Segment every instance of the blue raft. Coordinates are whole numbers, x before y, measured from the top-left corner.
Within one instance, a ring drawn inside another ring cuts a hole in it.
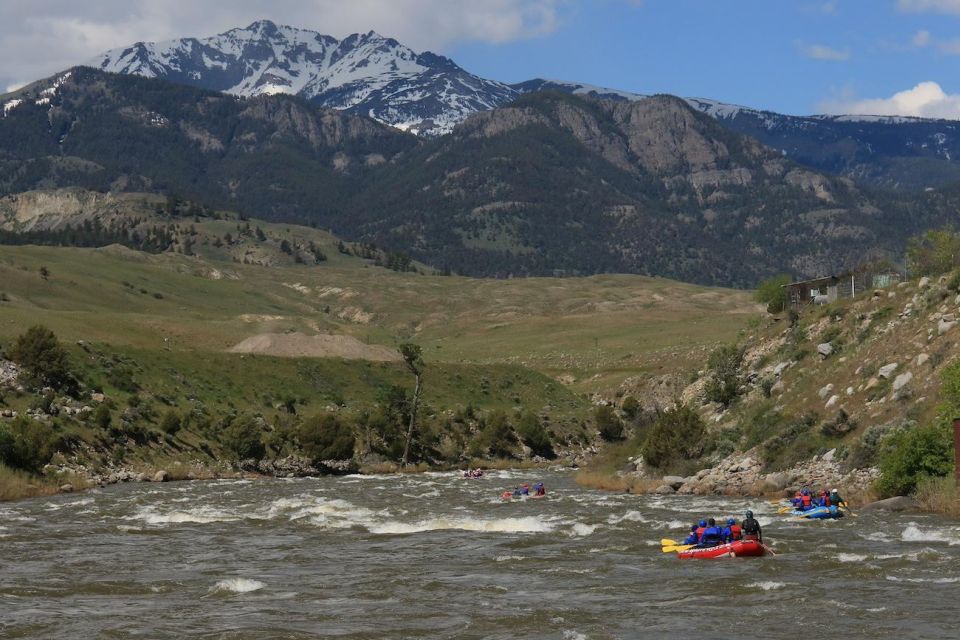
[[[806,510],[794,510],[789,513],[790,515],[806,519],[835,519],[843,516],[843,512],[839,510],[837,506],[823,507],[821,506]]]

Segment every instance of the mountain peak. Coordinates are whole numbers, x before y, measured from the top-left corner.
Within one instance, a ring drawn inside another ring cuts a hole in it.
[[[153,77],[246,97],[279,93],[294,94],[328,107],[356,112],[402,129],[422,133],[446,133],[471,113],[496,107],[515,98],[520,93],[507,85],[470,74],[447,58],[429,52],[419,53],[378,32],[354,33],[341,40],[313,31],[278,24],[263,18],[243,28],[236,28],[208,38],[188,38],[157,43],[147,42],[108,51],[87,64],[105,71]]]

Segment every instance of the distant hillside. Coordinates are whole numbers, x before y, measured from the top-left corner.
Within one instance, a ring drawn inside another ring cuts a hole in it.
[[[888,116],[852,115],[824,115],[794,116],[701,98],[684,98],[691,107],[713,118],[723,127],[752,137],[797,163],[821,172],[840,175],[871,185],[907,191],[918,191],[930,187],[937,188],[960,183],[960,123],[954,120]],[[618,101],[644,100],[649,96],[574,82],[536,79],[511,86],[523,93],[548,90]]]
[[[291,96],[265,96],[243,99],[156,80],[79,68],[4,98],[0,130],[0,195],[53,186],[78,186],[103,191],[151,191],[267,220],[299,222],[327,228],[346,240],[376,245],[395,254],[406,254],[439,270],[479,276],[568,275],[621,272],[655,275],[708,284],[749,286],[778,271],[815,276],[858,262],[867,252],[901,253],[906,237],[950,220],[958,195],[948,190],[911,195],[869,190],[850,180],[822,174],[797,164],[778,151],[729,130],[677,98],[659,96],[637,101],[610,101],[553,92],[532,93],[505,107],[473,115],[448,136],[425,141],[362,117],[323,109]]]

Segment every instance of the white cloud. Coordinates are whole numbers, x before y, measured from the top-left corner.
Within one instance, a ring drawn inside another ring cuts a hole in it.
[[[913,37],[912,42],[914,46],[919,47],[924,47],[931,43],[931,34],[925,30],[921,30],[916,33]]]
[[[952,55],[960,55],[960,38],[955,38],[951,40],[938,42],[937,49],[942,53]]]
[[[902,11],[916,13],[935,13],[956,14],[960,15],[960,0],[898,0],[898,8]]]
[[[812,59],[830,61],[845,61],[849,59],[851,54],[849,50],[839,50],[826,45],[818,44],[812,44],[808,45],[800,44],[799,48],[804,55]]]
[[[393,37],[416,49],[440,51],[455,43],[472,41],[498,43],[541,36],[556,30],[561,22],[561,9],[569,0],[294,0],[233,0],[228,3],[211,3],[192,0],[99,0],[95,3],[72,0],[34,0],[30,2],[4,2],[0,31],[0,86],[25,79],[35,80],[89,59],[103,51],[143,40],[161,40],[189,36],[208,36],[264,18],[338,37],[371,30]]]
[[[884,115],[896,115],[935,118],[960,119],[960,94],[947,94],[938,83],[930,81],[920,83],[911,89],[899,92],[888,98],[862,99],[844,98],[821,102],[820,107],[823,112],[833,114]]]

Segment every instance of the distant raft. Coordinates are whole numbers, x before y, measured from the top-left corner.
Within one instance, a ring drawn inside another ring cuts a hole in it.
[[[742,539],[725,544],[703,548],[694,548],[677,552],[677,558],[682,559],[710,559],[744,557],[759,557],[765,555],[766,549],[759,541],[750,539]]]
[[[844,516],[843,512],[839,510],[837,506],[833,505],[829,507],[817,507],[807,510],[793,510],[787,513],[789,515],[806,519],[835,519]]]

